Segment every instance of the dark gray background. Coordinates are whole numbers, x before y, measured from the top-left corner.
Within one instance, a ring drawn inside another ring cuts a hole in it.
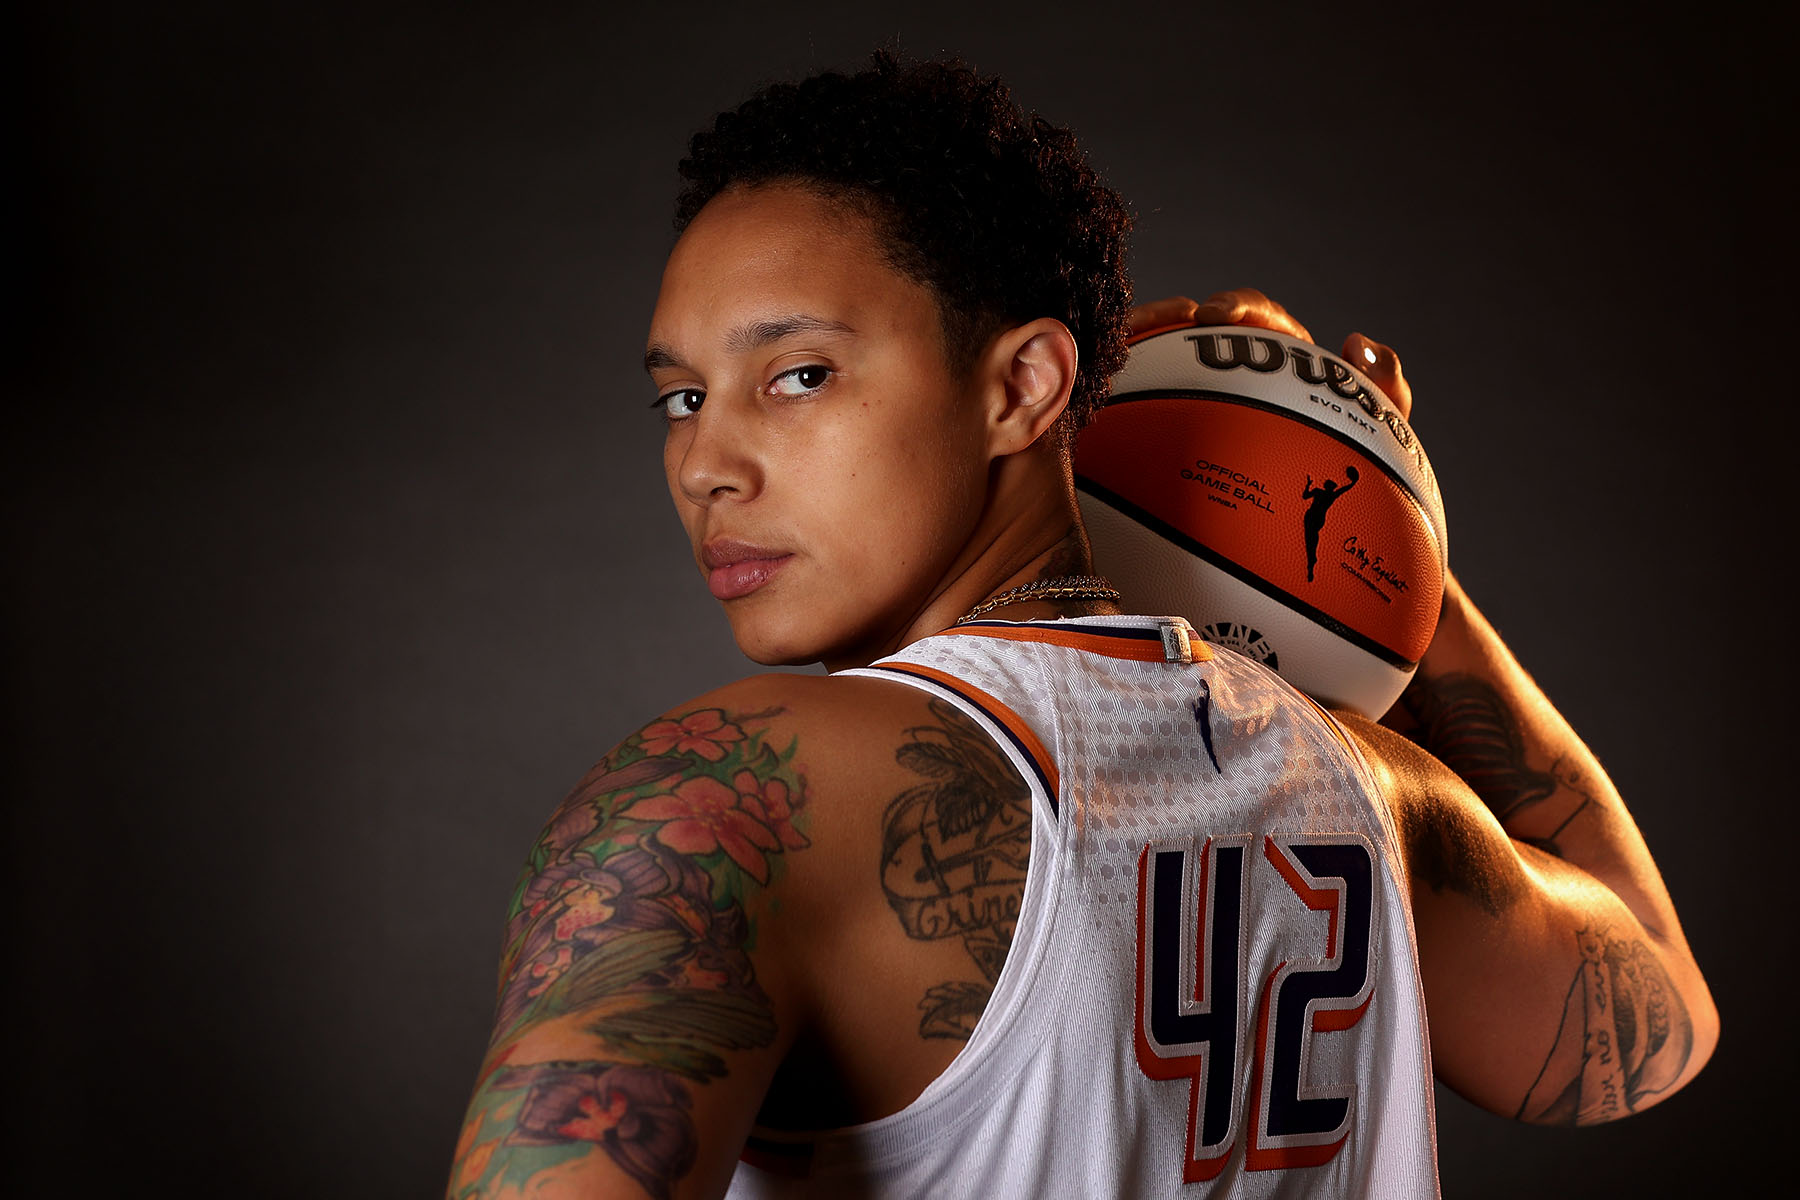
[[[1794,1074],[1785,1003],[1793,941],[1784,847],[1791,723],[1775,701],[1795,665],[1778,583],[1789,573],[1783,487],[1791,420],[1789,180],[1769,163],[1792,139],[1768,80],[1775,34],[1711,9],[1614,21],[1571,6],[1451,17],[1433,9],[924,4],[911,7],[656,5],[609,17],[598,6],[420,7],[178,3],[38,6],[15,31],[14,349],[8,360],[7,681],[14,943],[14,1176],[64,1194],[119,1195],[162,1177],[228,1196],[431,1196],[440,1186],[489,1017],[499,926],[515,868],[547,811],[588,764],[652,713],[748,670],[693,570],[660,480],[658,426],[638,364],[686,135],[763,80],[860,60],[881,39],[922,55],[951,50],[1011,79],[1024,103],[1072,126],[1141,216],[1134,257],[1140,297],[1254,284],[1286,302],[1330,345],[1356,327],[1399,348],[1419,397],[1416,423],[1444,483],[1459,573],[1633,801],[1724,1014],[1724,1043],[1710,1068],[1674,1101],[1615,1127],[1573,1133],[1524,1128],[1442,1098],[1442,1171],[1448,1195],[1685,1194],[1748,1170],[1773,1139],[1776,1080]]]

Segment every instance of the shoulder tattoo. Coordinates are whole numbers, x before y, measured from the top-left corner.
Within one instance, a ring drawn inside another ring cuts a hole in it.
[[[749,955],[756,936],[745,902],[783,870],[785,856],[807,848],[806,782],[792,763],[795,747],[770,745],[764,726],[777,711],[740,713],[705,707],[652,723],[628,739],[592,771],[559,807],[532,850],[516,887],[506,930],[495,1034],[460,1141],[450,1189],[451,1197],[488,1196],[514,1187],[522,1194],[598,1151],[655,1197],[664,1197],[696,1159],[690,1087],[725,1075],[724,1052],[769,1046],[777,1034],[769,998],[758,984]],[[521,1062],[523,1040],[551,1022],[586,1033],[591,1057]]]
[[[921,1001],[920,1036],[967,1040],[988,1001],[1011,943],[1027,872],[1031,832],[1030,792],[1022,777],[975,722],[947,703],[933,698],[929,708],[937,723],[911,728],[895,759],[923,779],[891,800],[884,815],[880,870],[886,897],[908,937],[920,940],[960,938],[982,981],[951,981],[932,986]]]

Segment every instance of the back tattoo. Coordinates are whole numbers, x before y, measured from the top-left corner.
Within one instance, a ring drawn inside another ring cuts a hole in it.
[[[900,793],[886,808],[880,866],[883,889],[907,936],[921,941],[960,937],[982,978],[982,983],[952,980],[930,987],[921,1001],[920,1036],[967,1041],[989,1000],[1012,941],[1027,874],[1031,832],[1030,791],[1018,772],[974,722],[946,702],[933,698],[929,707],[938,724],[910,728],[895,760],[927,780]]]

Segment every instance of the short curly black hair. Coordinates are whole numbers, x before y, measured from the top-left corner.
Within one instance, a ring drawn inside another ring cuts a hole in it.
[[[791,181],[846,203],[873,219],[896,269],[933,290],[942,321],[947,359],[954,370],[967,370],[993,335],[1011,325],[1047,316],[1062,320],[1076,340],[1080,361],[1064,428],[1077,429],[1105,402],[1111,376],[1123,365],[1131,288],[1124,261],[1131,218],[1119,195],[1100,181],[1070,132],[1018,107],[1005,83],[956,61],[903,64],[883,50],[858,74],[827,73],[766,87],[695,135],[678,169],[686,183],[677,200],[675,227],[681,233],[711,198],[731,187]]]

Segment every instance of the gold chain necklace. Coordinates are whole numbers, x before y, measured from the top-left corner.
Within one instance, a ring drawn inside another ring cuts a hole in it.
[[[1028,583],[1008,590],[974,607],[954,624],[959,625],[975,619],[995,609],[1012,603],[1030,600],[1066,600],[1089,599],[1116,601],[1120,600],[1120,592],[1103,577],[1088,575],[1059,577]]]

